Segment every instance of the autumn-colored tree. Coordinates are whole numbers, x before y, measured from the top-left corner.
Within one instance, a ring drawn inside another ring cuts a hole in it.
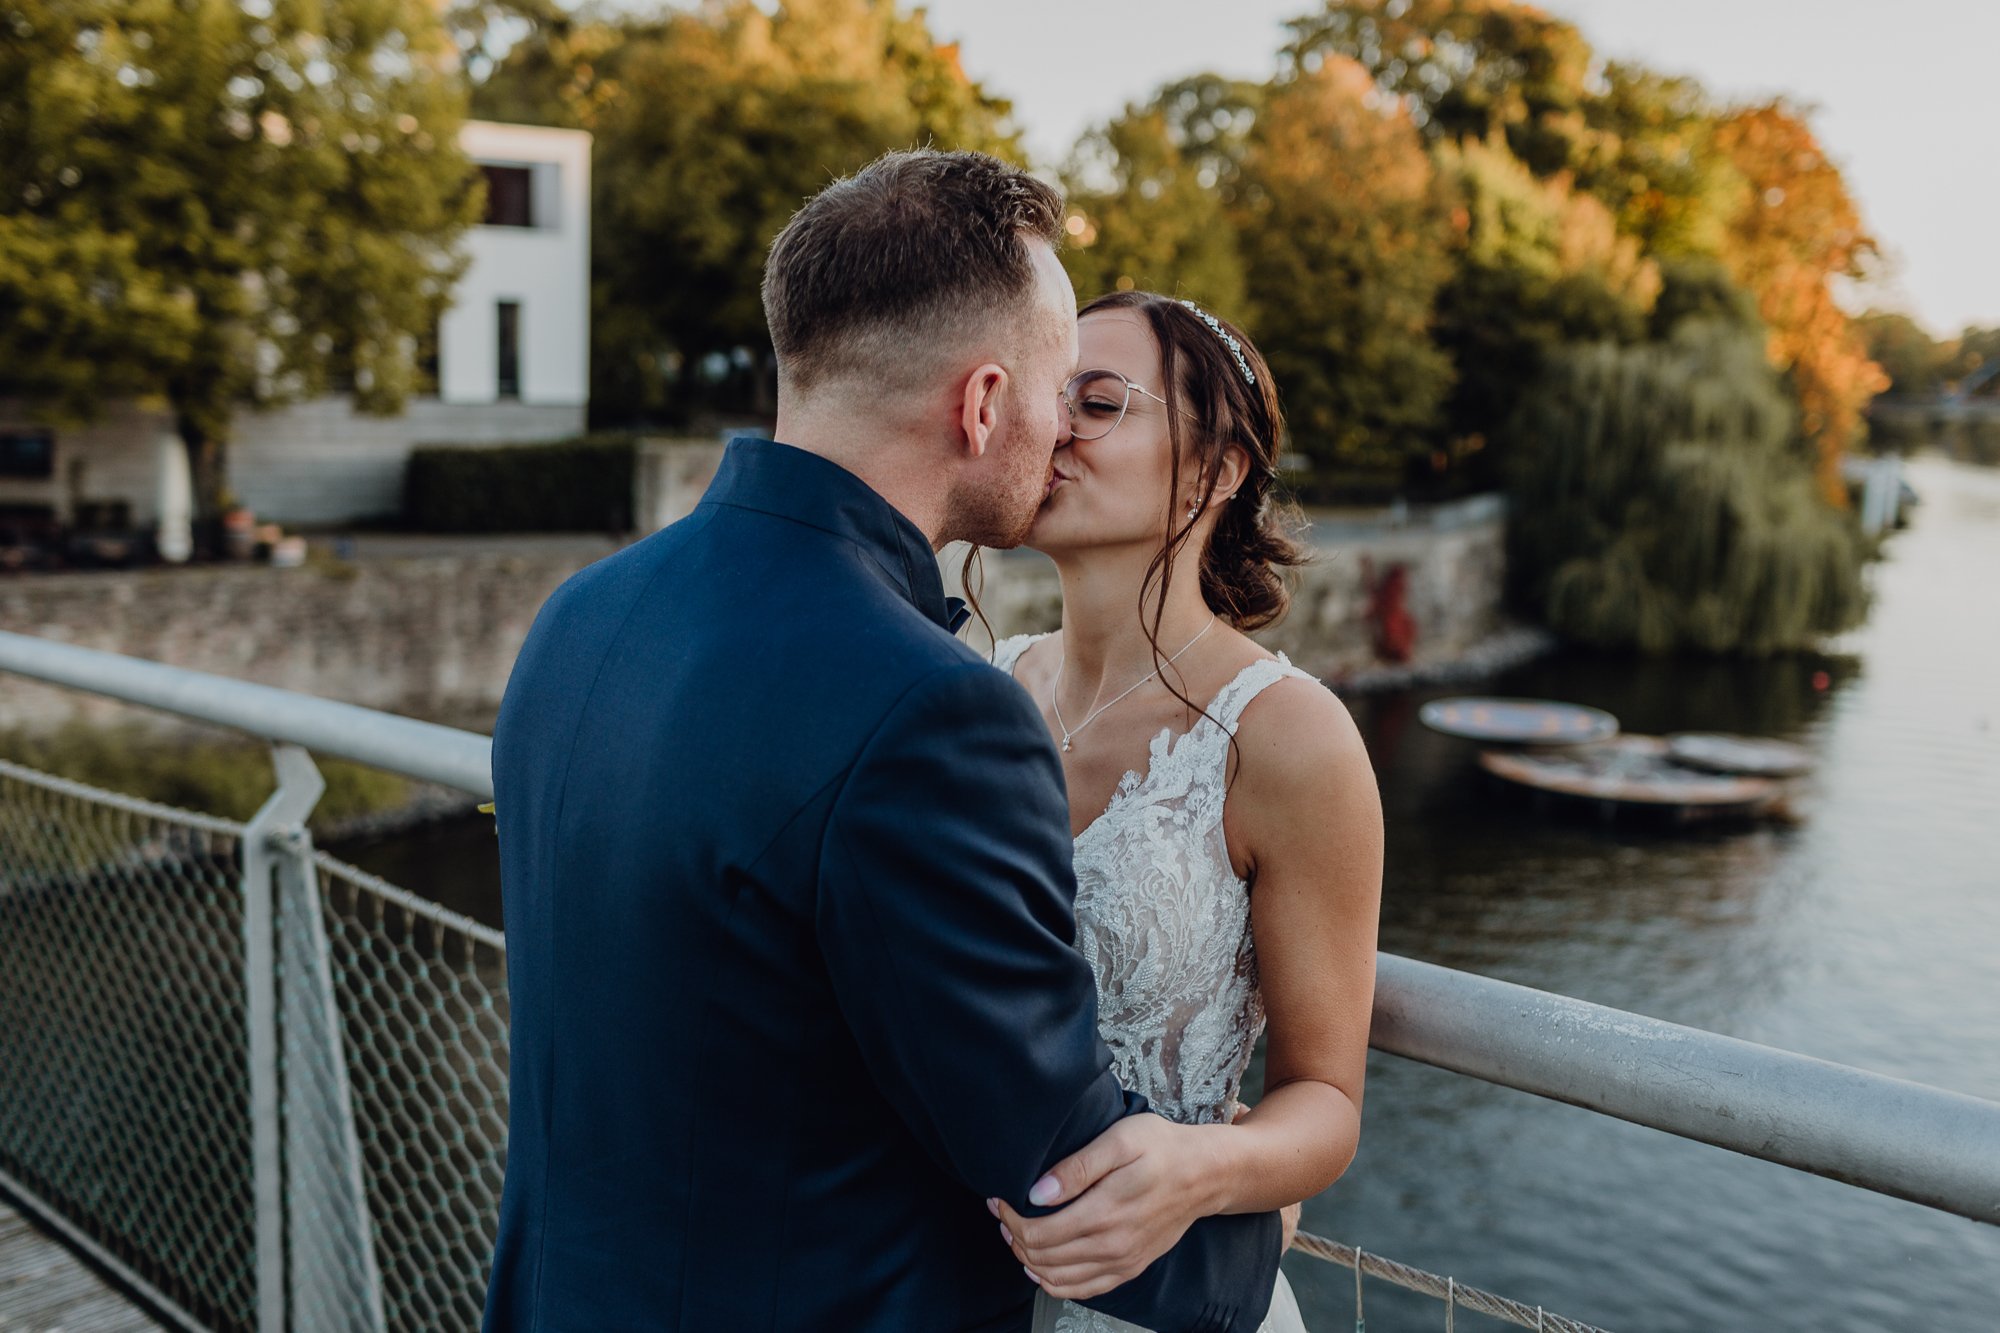
[[[1840,460],[1857,433],[1863,408],[1889,382],[1834,296],[1837,280],[1864,276],[1877,251],[1836,165],[1829,159],[1801,115],[1781,100],[1736,111],[1717,127],[1716,144],[1749,186],[1746,203],[1733,219],[1723,257],[1736,281],[1751,291],[1770,333],[1768,351],[1773,364],[1786,374],[1800,410],[1799,428],[1816,455],[1819,486],[1830,504],[1847,503]]]
[[[1325,0],[1318,10],[1288,22],[1292,37],[1286,53],[1298,68],[1311,70],[1323,59],[1339,56],[1358,63],[1381,90],[1405,100],[1416,124],[1431,141],[1486,140],[1497,134],[1538,176],[1581,169],[1601,153],[1600,136],[1586,116],[1593,52],[1576,26],[1516,0]]]
[[[1270,362],[1285,399],[1295,448],[1320,468],[1359,468],[1394,477],[1432,454],[1442,401],[1451,384],[1451,364],[1430,337],[1434,302],[1450,271],[1450,229],[1432,164],[1410,119],[1394,104],[1383,106],[1365,68],[1337,56],[1276,86],[1251,130],[1234,210],[1243,249],[1249,328]]]
[[[1070,201],[1064,262],[1082,299],[1115,289],[1149,289],[1184,296],[1235,319],[1244,306],[1243,266],[1229,204],[1241,163],[1242,142],[1261,99],[1261,88],[1206,76],[1166,87],[1148,103],[1129,105],[1118,118],[1084,135],[1062,174]]]
[[[1538,180],[1510,151],[1497,133],[1490,140],[1439,144],[1431,151],[1453,200],[1458,236],[1453,274],[1440,295],[1436,338],[1457,369],[1457,383],[1447,405],[1448,453],[1469,466],[1475,479],[1492,480],[1495,465],[1485,449],[1513,416],[1520,396],[1556,348],[1577,342],[1630,342],[1642,337],[1662,282],[1656,264],[1641,255],[1639,241],[1619,233],[1610,211],[1596,199],[1573,189],[1564,175]]]
[[[348,384],[361,410],[395,411],[419,381],[419,339],[433,329],[463,262],[454,245],[481,205],[476,175],[456,144],[465,102],[454,53],[435,9],[423,0],[326,0],[318,5],[241,5],[221,0],[74,3],[16,0],[0,50],[0,394],[25,397],[48,413],[83,417],[112,397],[137,396],[168,408],[191,454],[198,504],[212,514],[222,497],[222,450],[236,408],[274,405]]]
[[[1745,202],[1747,187],[1728,157],[1715,148],[1720,115],[1708,92],[1693,78],[1663,75],[1630,63],[1611,62],[1603,70],[1597,91],[1584,104],[1587,121],[1599,132],[1593,157],[1577,169],[1577,187],[1596,196],[1611,209],[1620,231],[1639,240],[1646,254],[1664,259],[1720,256],[1727,242],[1729,222]]]

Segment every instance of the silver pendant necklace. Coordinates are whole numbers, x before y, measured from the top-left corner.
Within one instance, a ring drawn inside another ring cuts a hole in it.
[[[1165,666],[1169,666],[1202,639],[1217,623],[1218,617],[1212,615],[1210,621],[1186,644],[1163,663],[1113,699],[1094,710],[1074,729],[1068,727],[1062,717],[1059,704],[1060,687],[1067,653],[1059,657],[1059,663],[1051,698],[1052,709],[1062,735],[1061,751],[1067,753],[1073,750],[1073,738],[1097,717],[1159,674]]]

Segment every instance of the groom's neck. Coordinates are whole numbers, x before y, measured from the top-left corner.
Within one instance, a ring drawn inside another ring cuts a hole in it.
[[[879,412],[871,417],[860,413],[790,409],[780,403],[774,433],[779,442],[822,457],[854,475],[923,532],[935,551],[951,539],[941,531],[946,525],[948,489],[923,440],[885,420]]]

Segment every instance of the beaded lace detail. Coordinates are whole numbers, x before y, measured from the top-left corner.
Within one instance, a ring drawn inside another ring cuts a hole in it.
[[[1282,656],[1250,663],[1225,686],[1190,730],[1177,736],[1165,727],[1151,741],[1146,769],[1126,772],[1105,811],[1075,838],[1077,946],[1089,962],[1097,983],[1100,1031],[1122,1085],[1145,1095],[1154,1111],[1181,1124],[1227,1123],[1235,1112],[1241,1079],[1265,1025],[1250,924],[1248,885],[1235,874],[1226,846],[1223,823],[1229,743],[1244,709],[1261,691],[1288,675],[1313,680]],[[1058,1333],[1115,1333],[1133,1326],[1067,1302],[1055,1326]],[[1040,636],[1015,636],[996,646],[994,665],[1011,673],[1022,652]]]

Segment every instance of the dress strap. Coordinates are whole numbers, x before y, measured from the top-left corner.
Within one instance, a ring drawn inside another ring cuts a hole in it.
[[[1251,701],[1266,688],[1284,678],[1295,677],[1318,682],[1309,674],[1293,666],[1285,655],[1281,653],[1271,659],[1259,659],[1246,666],[1219,692],[1207,711],[1226,733],[1234,735],[1242,713]]]
[[[1047,633],[1014,635],[1002,640],[993,648],[992,666],[1012,676],[1019,659],[1029,646],[1049,636],[1052,631]]]

